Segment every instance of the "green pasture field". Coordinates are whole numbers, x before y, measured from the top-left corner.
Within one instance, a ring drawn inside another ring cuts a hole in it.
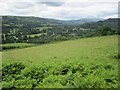
[[[14,88],[117,88],[118,86],[118,57],[119,59],[118,52],[118,37],[117,35],[113,35],[111,36],[95,37],[89,38],[85,38],[60,42],[55,43],[51,44],[42,45],[34,47],[12,50],[3,51],[2,54],[3,74],[3,87]],[[22,65],[18,63],[22,63],[24,65]]]
[[[43,34],[39,33],[41,34],[33,34],[27,36],[33,37],[37,36],[41,36]],[[45,36],[47,33],[44,33]]]
[[[29,64],[29,60],[30,61],[35,64],[48,63],[58,63],[73,62],[86,62],[101,63],[115,63],[116,59],[113,57],[117,56],[118,52],[118,36],[104,36],[102,37],[97,37],[89,38],[74,40],[66,41],[50,44],[42,45],[35,47],[26,48],[15,50],[8,51],[4,51],[2,55],[3,57],[2,61],[4,62],[2,63],[7,63],[17,61],[21,62],[25,62],[25,63]]]

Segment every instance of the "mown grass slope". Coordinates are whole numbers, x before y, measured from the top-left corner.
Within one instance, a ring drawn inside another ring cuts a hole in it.
[[[41,45],[40,46],[27,48],[14,50],[7,51],[3,51],[2,56],[2,62],[5,63],[18,62],[22,62],[28,64],[40,64],[44,63],[49,64],[54,63],[59,64],[71,62],[71,63],[80,62],[85,62],[90,63],[88,62],[97,63],[110,63],[117,64],[116,57],[117,59],[118,51],[118,36],[105,36],[101,37],[85,38],[83,39],[73,40],[61,42],[51,44]]]

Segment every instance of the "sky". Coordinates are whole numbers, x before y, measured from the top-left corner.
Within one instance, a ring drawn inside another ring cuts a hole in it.
[[[119,0],[0,0],[0,15],[4,15],[21,16],[33,16],[45,18],[51,18],[65,20],[77,19],[86,18],[105,18],[103,19],[112,18],[117,18],[118,16],[118,4]]]

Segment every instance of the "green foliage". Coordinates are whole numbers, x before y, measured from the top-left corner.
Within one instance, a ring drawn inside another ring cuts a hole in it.
[[[98,35],[103,36],[110,35],[115,33],[109,26],[103,25],[104,26],[99,26],[97,29],[95,35],[96,33],[96,37]]]
[[[6,76],[4,77],[3,78],[2,87],[5,88],[72,88],[70,87],[77,88],[117,88],[118,86],[118,76],[113,72],[116,72],[113,66],[112,65],[108,65],[90,64],[86,65],[81,63],[80,65],[74,64],[64,64],[67,66],[61,65],[54,65],[47,67],[49,66],[43,66],[37,65],[26,67],[24,65],[17,63],[13,63],[9,65],[4,65],[3,68],[3,76]],[[76,67],[76,65],[78,69],[79,65],[81,67],[74,72],[73,71]],[[53,72],[51,71],[56,72],[56,68],[59,74],[57,74],[51,73]],[[80,68],[82,67],[86,68],[81,71]],[[113,68],[111,68],[107,66],[111,66]],[[16,66],[17,66],[16,69],[15,66]],[[19,70],[19,71],[15,71],[17,70]],[[14,67],[15,69],[14,71]],[[19,72],[19,74],[17,73]],[[107,68],[109,69],[106,69]],[[85,73],[87,74],[84,74]]]
[[[13,43],[9,44],[3,44],[1,45],[3,50],[14,49],[20,48],[24,48],[28,47],[35,46],[35,44],[31,44],[23,43]]]
[[[8,65],[4,67],[4,65],[3,66],[4,68],[2,69],[6,71],[2,71],[4,72],[8,72],[6,73],[2,73],[3,75],[3,76],[7,74],[9,75],[12,74],[19,74],[21,70],[25,68],[25,66],[20,63],[15,63]]]

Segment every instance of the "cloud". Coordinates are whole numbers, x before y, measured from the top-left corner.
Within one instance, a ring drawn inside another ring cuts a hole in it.
[[[105,0],[101,2],[101,0],[96,1],[94,0],[61,0],[56,0],[58,1],[53,0],[50,3],[50,0],[17,0],[0,0],[0,15],[6,15],[23,16],[33,16],[47,18],[64,19],[72,19],[89,18],[109,18],[116,17],[118,12],[118,0]]]
[[[21,9],[23,9],[31,7],[33,4],[34,6],[34,4],[26,2],[19,2],[21,3],[14,4],[14,8]]]
[[[41,2],[41,4],[45,4],[49,6],[60,6],[64,4],[63,2]]]

